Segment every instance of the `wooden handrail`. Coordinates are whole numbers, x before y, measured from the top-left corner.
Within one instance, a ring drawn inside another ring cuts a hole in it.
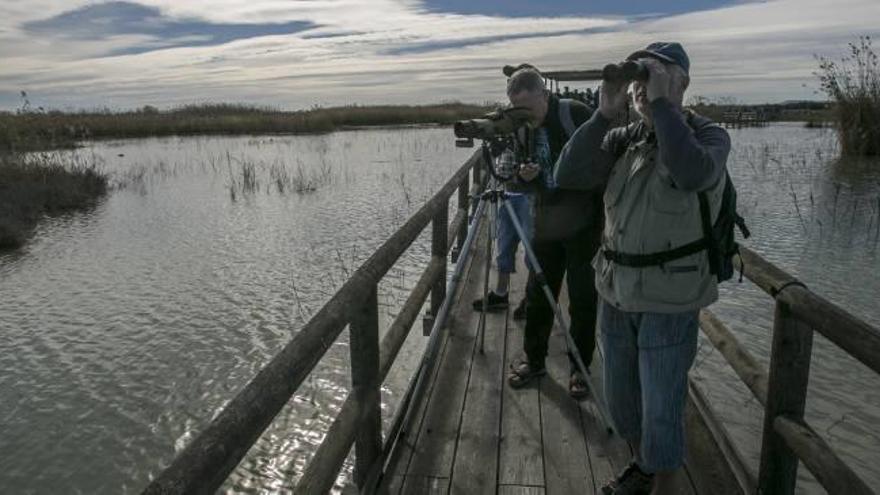
[[[787,304],[794,316],[807,324],[880,375],[880,332],[867,323],[820,296],[809,290],[798,280],[747,248],[741,246],[739,266],[745,268],[743,272],[745,276],[773,297]]]
[[[831,495],[871,495],[875,493],[834,453],[832,448],[807,425],[791,419],[785,416],[777,416],[774,421],[773,426],[775,431],[782,436],[788,445],[804,463]]]
[[[714,314],[708,310],[702,310],[700,314],[700,326],[717,350],[718,349],[740,378],[747,386],[762,406],[766,406],[768,376],[757,361],[738,341],[734,336]]]
[[[469,173],[482,158],[477,151],[453,175],[449,181],[399,229],[380,246],[352,275],[349,279],[294,337],[232,400],[220,413],[172,462],[142,493],[149,494],[188,493],[213,493],[217,490],[312,370],[345,327],[361,309],[364,294],[368,294],[441,210],[446,214],[450,197],[462,183],[466,183]],[[363,413],[363,407],[354,407],[357,417]]]
[[[880,374],[880,331],[806,288],[802,282],[748,248],[741,247],[738,265],[745,277],[776,299],[770,369],[769,373],[764,372],[756,361],[714,314],[707,310],[701,311],[700,320],[702,330],[765,409],[758,493],[788,495],[794,493],[798,460],[802,461],[830,493],[874,493],[805,422],[804,413],[814,330],[818,332],[876,372]]]

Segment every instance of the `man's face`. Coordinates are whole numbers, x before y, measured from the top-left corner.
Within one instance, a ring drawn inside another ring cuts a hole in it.
[[[683,100],[683,96],[688,84],[687,76],[678,66],[664,63],[663,66],[669,74],[669,87],[668,91],[669,99],[680,106]],[[634,109],[647,121],[651,121],[651,114],[647,91],[648,81],[633,81],[631,88],[632,100]],[[653,59],[648,59],[644,58],[638,60],[641,62],[649,61],[649,63],[663,63]]]
[[[512,106],[517,107],[522,107],[528,109],[530,116],[529,122],[534,127],[539,127],[543,122],[547,113],[548,104],[546,94],[542,91],[531,92],[527,91],[522,91],[515,94],[509,95],[509,99]]]

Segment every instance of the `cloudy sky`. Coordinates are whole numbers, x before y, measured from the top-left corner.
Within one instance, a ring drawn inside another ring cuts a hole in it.
[[[653,0],[539,1],[513,0],[134,0],[114,1],[46,0],[3,0],[0,6],[0,109],[12,109],[21,106],[21,91],[27,91],[34,106],[68,109],[104,107],[119,109],[151,104],[162,108],[190,102],[245,102],[292,109],[331,104],[460,101],[478,102],[503,100],[502,65],[529,62],[546,70],[597,68],[655,40],[682,42],[693,60],[691,95],[735,98],[746,103],[817,98],[814,53],[838,58],[858,35],[880,35],[880,0],[682,0],[661,2]]]

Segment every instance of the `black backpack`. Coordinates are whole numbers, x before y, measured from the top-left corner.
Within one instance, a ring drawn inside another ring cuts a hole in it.
[[[739,246],[735,238],[734,226],[738,227],[744,239],[750,238],[750,232],[746,225],[743,217],[738,214],[736,207],[736,191],[729,174],[725,170],[725,183],[719,213],[713,226],[711,222],[711,211],[706,191],[698,193],[702,225],[711,272],[716,276],[719,283],[731,279],[734,273],[733,256],[739,253]]]

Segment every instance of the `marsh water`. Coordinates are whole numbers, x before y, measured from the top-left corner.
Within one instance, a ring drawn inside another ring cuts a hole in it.
[[[0,254],[0,491],[6,493],[138,493],[293,335],[369,254],[435,192],[472,152],[455,148],[448,129],[362,129],[317,136],[194,137],[94,142],[70,154],[76,159],[95,163],[111,176],[112,191],[90,210],[43,221],[25,249]],[[876,304],[880,293],[880,163],[837,162],[832,131],[782,124],[756,129],[730,130],[735,146],[728,166],[738,186],[741,206],[754,236],[746,244],[802,279],[812,289],[873,324],[880,325]],[[343,334],[223,487],[231,493],[276,493],[292,485],[326,430],[349,387],[347,336]],[[880,483],[880,378],[818,336],[814,345],[807,419],[869,483]],[[757,465],[762,410],[704,338],[692,375],[702,383],[742,451]],[[768,360],[773,301],[749,283],[727,283],[714,309],[762,363]],[[381,327],[388,326],[429,259],[429,239],[423,235],[384,279],[379,289]],[[413,332],[383,389],[385,416],[390,417],[425,344],[420,331]],[[801,468],[803,493],[822,493]]]

